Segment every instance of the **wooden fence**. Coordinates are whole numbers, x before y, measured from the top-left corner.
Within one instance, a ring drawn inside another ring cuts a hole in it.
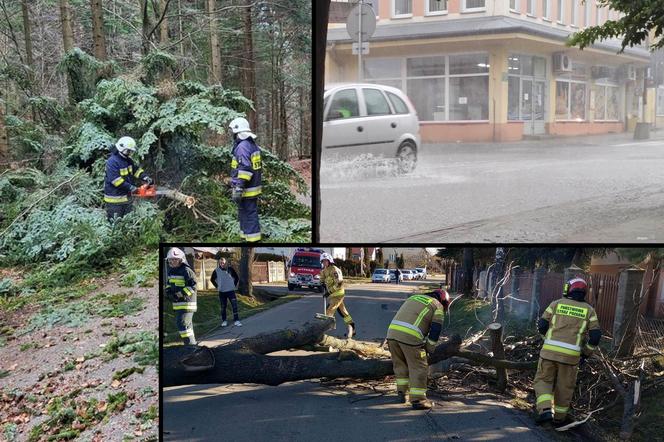
[[[611,275],[596,273],[590,275],[589,279],[590,289],[587,300],[595,309],[604,334],[613,335],[613,326],[615,315],[618,296],[619,280],[619,275]]]

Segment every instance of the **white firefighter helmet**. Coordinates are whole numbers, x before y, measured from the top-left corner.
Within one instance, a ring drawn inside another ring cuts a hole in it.
[[[123,136],[117,141],[116,146],[117,150],[121,153],[125,155],[128,151],[131,152],[136,152],[136,141],[131,137],[127,136]]]
[[[325,252],[320,255],[320,259],[321,263],[323,260],[328,260],[331,265],[332,263],[333,265],[334,261],[331,255]]]
[[[181,249],[173,247],[169,251],[167,255],[167,260],[172,259],[178,259],[183,263],[188,265],[187,259],[185,254]]]
[[[249,137],[256,138],[256,135],[252,133],[249,123],[246,119],[242,117],[238,117],[231,121],[229,126],[233,133],[237,134],[238,138],[243,140]]]

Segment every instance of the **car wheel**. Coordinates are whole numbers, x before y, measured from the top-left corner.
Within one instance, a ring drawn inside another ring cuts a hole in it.
[[[412,172],[415,169],[417,160],[417,153],[416,148],[412,141],[408,140],[402,143],[399,147],[396,158],[397,160],[397,165],[399,173],[404,174]]]
[[[288,290],[290,291],[294,291],[295,286],[292,284],[288,284]]]

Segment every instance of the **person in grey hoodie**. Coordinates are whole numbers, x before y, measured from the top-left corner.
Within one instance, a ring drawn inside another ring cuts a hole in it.
[[[232,307],[234,324],[236,326],[243,326],[239,320],[238,307],[235,289],[239,282],[239,278],[236,272],[227,262],[226,258],[221,257],[218,262],[219,266],[213,272],[210,279],[211,283],[216,287],[219,292],[219,296],[221,307],[221,315],[222,321],[221,326],[224,327],[228,325],[226,312],[229,299]]]

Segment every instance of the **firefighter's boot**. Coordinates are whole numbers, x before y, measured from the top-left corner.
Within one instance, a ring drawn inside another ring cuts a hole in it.
[[[553,417],[552,413],[550,409],[546,409],[541,413],[539,414],[535,420],[536,424],[541,425],[552,421]]]
[[[418,410],[423,410],[430,409],[433,407],[433,403],[427,399],[423,399],[419,400],[416,400],[411,402],[412,408]]]
[[[397,403],[404,404],[407,402],[406,396],[405,392],[399,391],[397,393],[398,398],[397,399]]]

